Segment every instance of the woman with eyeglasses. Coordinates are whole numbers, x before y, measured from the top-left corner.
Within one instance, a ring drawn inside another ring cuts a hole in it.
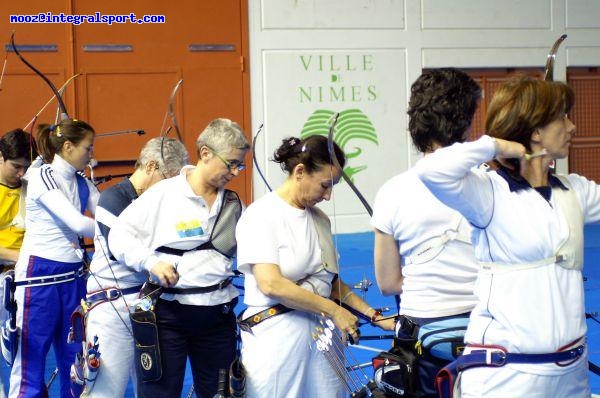
[[[87,397],[104,398],[123,397],[129,380],[135,376],[134,367],[134,344],[128,306],[134,302],[148,276],[144,273],[139,273],[115,260],[107,243],[114,220],[130,204],[157,182],[177,175],[183,166],[187,165],[189,160],[188,153],[183,143],[173,138],[159,137],[150,139],[143,147],[137,160],[133,174],[119,183],[103,191],[100,195],[95,217],[96,223],[94,256],[91,263],[87,286],[86,304],[88,308],[86,323],[86,341],[90,343],[97,342],[101,356],[101,364],[94,383],[87,382],[86,389]]]
[[[583,279],[583,226],[600,221],[600,186],[577,174],[562,175],[553,173],[554,161],[568,156],[571,139],[577,129],[568,116],[574,101],[574,92],[565,83],[538,80],[528,77],[513,77],[498,88],[487,109],[486,128],[488,134],[475,141],[442,148],[420,160],[415,167],[419,176],[436,197],[465,216],[474,227],[473,239],[476,257],[481,266],[475,288],[478,302],[472,312],[465,338],[467,346],[459,360],[470,365],[461,375],[462,397],[590,397],[587,356]],[[494,158],[501,160],[497,166],[486,171],[472,167]]]
[[[319,202],[330,199],[333,187],[340,179],[342,171],[331,163],[326,138],[322,136],[312,136],[302,140],[294,137],[285,139],[275,152],[274,159],[289,176],[280,187],[251,204],[241,217],[236,230],[238,245],[238,269],[245,274],[245,303],[248,307],[241,317],[242,361],[247,373],[246,396],[250,398],[269,397],[346,397],[340,378],[346,371],[330,364],[313,339],[322,317],[329,317],[344,335],[358,341],[357,317],[333,300],[338,300],[363,314],[377,326],[390,330],[395,326],[392,319],[383,320],[382,316],[356,295],[338,276],[337,257],[333,243],[329,218],[316,206]],[[346,161],[342,150],[334,144],[336,158],[342,167]],[[344,363],[338,352],[334,354],[332,360]]]
[[[178,176],[156,183],[124,210],[114,223],[108,238],[108,244],[116,261],[140,272],[149,273],[162,292],[154,308],[158,333],[158,341],[161,364],[160,371],[147,377],[145,372],[154,363],[144,362],[138,369],[137,397],[181,397],[187,358],[190,361],[196,394],[203,397],[212,397],[217,393],[219,369],[228,369],[235,356],[236,348],[236,324],[233,308],[237,302],[238,290],[231,284],[233,259],[236,247],[234,229],[242,210],[242,203],[235,192],[225,189],[226,185],[244,169],[244,159],[250,146],[239,125],[228,119],[214,119],[197,138],[198,161],[195,166],[185,166]]]
[[[60,396],[64,398],[70,397],[70,368],[81,345],[67,343],[71,315],[85,294],[85,281],[83,273],[82,250],[79,245],[79,237],[94,237],[94,219],[85,215],[86,211],[94,214],[99,194],[95,186],[79,174],[92,159],[93,151],[94,129],[85,122],[73,119],[66,119],[55,125],[39,125],[37,141],[44,163],[39,167],[30,167],[26,175],[28,182],[26,202],[26,230],[19,258],[15,268],[17,312],[17,325],[20,329],[19,345],[10,380],[10,397],[47,397],[45,381],[45,358],[52,344],[55,350],[60,383]]]

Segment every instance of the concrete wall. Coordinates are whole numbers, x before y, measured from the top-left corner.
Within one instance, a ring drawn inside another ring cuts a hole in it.
[[[371,204],[380,185],[390,177],[409,168],[419,157],[410,144],[407,128],[406,108],[410,86],[424,68],[451,66],[463,68],[534,67],[543,68],[549,48],[562,33],[569,34],[556,56],[554,75],[556,80],[565,80],[567,66],[600,66],[600,1],[592,0],[351,0],[249,0],[251,91],[252,125],[256,128],[264,122],[264,130],[257,142],[257,159],[271,186],[278,186],[286,177],[276,164],[268,161],[283,137],[326,131],[326,119],[334,112],[341,112],[336,138],[350,157],[348,170],[357,186]],[[330,215],[335,214],[334,231],[340,233],[370,231],[367,212],[344,182],[335,188],[333,201],[320,205]],[[254,198],[260,197],[268,190],[254,172]],[[559,170],[565,171],[567,163],[561,162]]]

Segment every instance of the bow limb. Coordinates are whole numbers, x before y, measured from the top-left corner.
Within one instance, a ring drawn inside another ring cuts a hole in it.
[[[373,212],[371,207],[365,198],[358,189],[343,171],[343,170],[335,154],[333,137],[334,133],[334,129],[339,117],[339,113],[335,113],[333,116],[333,120],[328,133],[328,150],[331,164],[341,170],[342,177],[348,184],[364,206],[369,216],[372,216]],[[340,305],[347,309],[360,319],[362,319],[367,322],[365,323],[374,324],[369,317],[352,307],[347,305],[340,300],[334,300]],[[335,241],[336,249],[337,251],[337,241]],[[341,272],[340,277],[341,279]]]
[[[553,81],[554,60],[555,60],[556,53],[561,43],[567,38],[567,34],[563,34],[556,40],[551,49],[547,57],[545,68],[545,74],[544,81]]]
[[[174,110],[174,102],[176,94],[183,82],[183,79],[180,79],[175,86],[171,94],[169,102],[169,110],[168,112],[173,124],[173,126],[177,135],[179,140],[183,143],[183,139]]]
[[[23,63],[27,66],[32,70],[46,82],[53,92],[59,104],[61,112],[61,121],[69,118],[67,110],[59,92],[51,81],[42,73],[26,60],[20,53],[14,41],[14,30],[11,35],[11,39],[10,42],[13,50]]]
[[[333,139],[335,125],[336,125],[339,117],[339,113],[334,113],[333,120],[328,133],[328,150],[330,158],[331,163],[336,167],[340,169],[342,177],[352,190],[358,198],[365,208],[370,217],[373,213],[373,212],[371,207],[365,198],[351,180],[345,173],[338,160],[335,154],[334,147],[334,137]]]
[[[70,82],[74,80],[76,77],[80,75],[81,74],[75,74],[66,81],[58,90],[60,96],[62,100],[62,97],[66,89]],[[58,105],[56,110],[55,123],[56,124],[58,123],[61,109],[60,110],[60,105]]]
[[[253,137],[251,147],[252,155],[254,166],[259,175],[269,191],[272,191],[272,189],[263,173],[262,172],[260,168],[257,160],[255,148],[256,148],[256,141],[258,136],[262,130],[263,129],[263,125],[262,122],[257,131]]]
[[[29,123],[22,129],[26,131],[27,129],[39,116],[56,97],[55,93],[45,104],[34,116],[29,122]],[[77,77],[81,75],[82,74],[75,74],[65,81],[65,82],[58,90],[59,93],[62,93],[67,86]]]

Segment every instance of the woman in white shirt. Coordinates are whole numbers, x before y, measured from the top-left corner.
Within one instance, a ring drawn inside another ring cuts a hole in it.
[[[61,397],[70,397],[70,367],[82,345],[67,343],[71,315],[85,294],[85,280],[83,276],[82,250],[79,246],[79,237],[94,237],[94,219],[83,214],[87,211],[94,213],[99,194],[94,185],[78,173],[90,162],[93,154],[94,129],[85,122],[73,119],[66,119],[55,125],[39,125],[37,142],[45,164],[28,170],[28,188],[26,200],[26,230],[19,258],[15,268],[17,311],[17,325],[20,329],[19,345],[10,380],[10,397],[47,397],[46,385],[44,381],[45,359],[52,344],[55,350],[61,388]]]
[[[567,115],[573,104],[573,91],[565,83],[541,81],[526,77],[516,77],[503,84],[496,92],[488,108],[486,123],[488,134],[476,141],[441,149],[419,161],[417,171],[424,184],[443,202],[461,212],[474,227],[473,239],[476,255],[482,266],[475,290],[479,300],[473,312],[465,338],[468,345],[463,359],[483,359],[483,363],[462,372],[462,396],[521,397],[589,397],[587,354],[585,347],[586,324],[584,314],[584,296],[581,270],[583,266],[583,224],[600,221],[600,186],[576,174],[556,175],[551,172],[554,161],[568,156],[571,137],[576,128]],[[504,159],[498,168],[490,171],[473,170],[474,166],[493,158]],[[486,359],[492,366],[485,366]]]
[[[424,186],[413,168],[389,179],[379,190],[375,199],[373,216],[371,222],[375,229],[374,259],[378,286],[385,295],[400,295],[401,303],[397,328],[398,336],[404,339],[418,339],[423,336],[428,336],[419,354],[413,346],[403,348],[418,355],[417,383],[421,398],[437,397],[434,381],[438,371],[453,360],[462,351],[464,335],[471,311],[478,300],[473,291],[479,267],[470,240],[472,228],[469,223],[461,214],[442,203]],[[462,71],[452,68],[443,68],[426,71],[412,85],[408,111],[409,129],[414,146],[427,157],[439,148],[466,141],[474,115],[481,96],[481,89],[474,80]]]
[[[322,315],[332,318],[337,328],[354,339],[358,338],[356,316],[332,300],[338,299],[370,318],[377,326],[391,330],[395,324],[392,319],[382,320],[380,314],[359,298],[337,275],[337,255],[333,246],[329,219],[316,205],[323,200],[330,200],[333,185],[339,181],[342,171],[330,163],[326,137],[312,136],[302,140],[294,137],[285,140],[275,153],[274,159],[288,174],[286,181],[277,189],[251,204],[242,215],[236,229],[238,268],[245,276],[245,303],[248,307],[242,315],[240,326],[242,330],[242,360],[247,372],[247,398],[264,397],[340,397],[345,395],[340,380],[322,352],[318,351],[312,337]],[[343,151],[335,144],[335,153],[342,168],[345,161]]]

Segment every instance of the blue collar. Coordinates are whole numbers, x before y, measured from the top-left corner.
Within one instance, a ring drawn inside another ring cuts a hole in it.
[[[533,188],[528,181],[521,177],[517,179],[513,175],[509,174],[507,170],[503,167],[499,167],[496,171],[501,177],[505,179],[508,184],[510,191],[514,192],[525,189]],[[557,187],[567,191],[568,189],[554,174],[549,174],[548,179],[548,183],[551,188]]]
[[[551,174],[548,175],[548,186],[542,187],[533,188],[526,179],[521,177],[517,178],[509,173],[505,168],[499,167],[496,171],[507,183],[511,192],[515,192],[526,189],[534,189],[548,201],[550,200],[552,188],[557,187],[564,190],[569,190],[555,175]]]

